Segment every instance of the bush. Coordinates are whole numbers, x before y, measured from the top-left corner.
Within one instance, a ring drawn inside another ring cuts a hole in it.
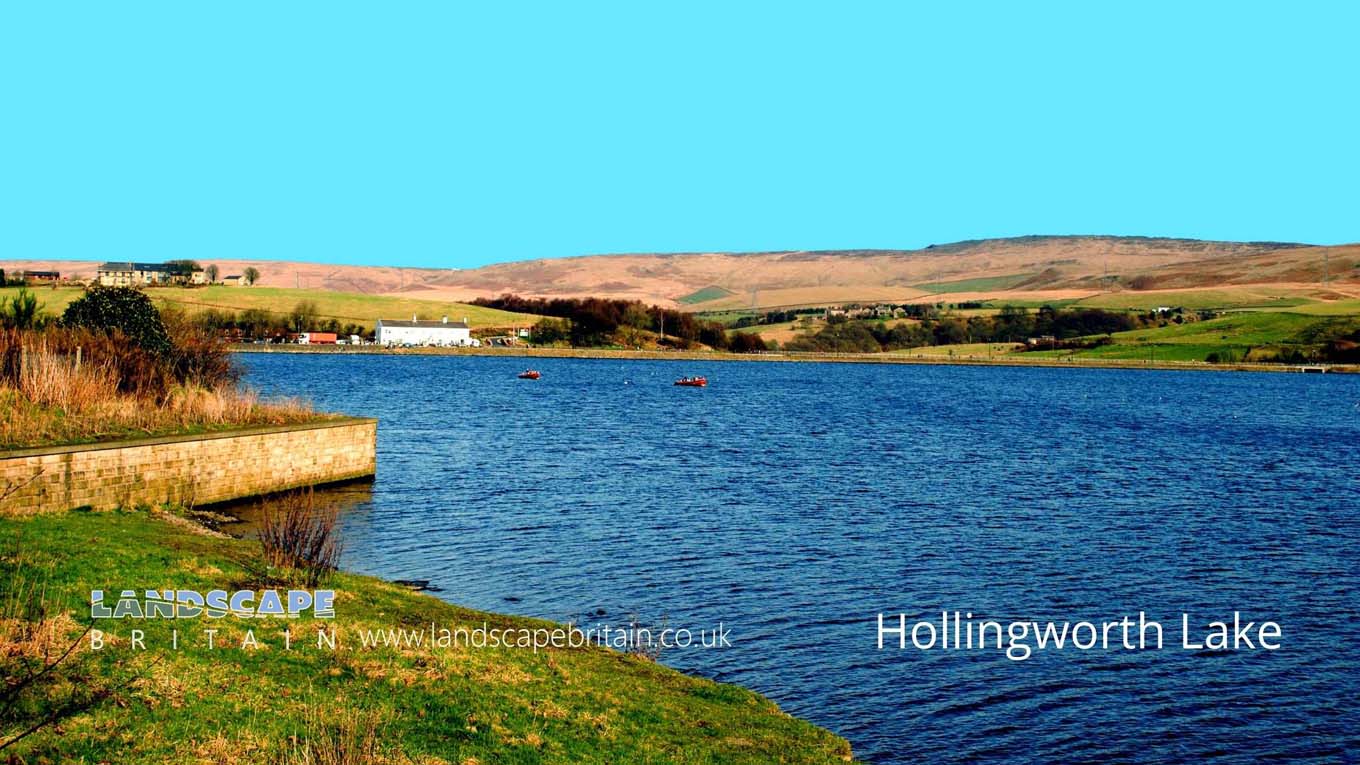
[[[240,380],[241,371],[232,358],[228,339],[209,325],[192,319],[181,310],[167,310],[163,315],[166,330],[171,343],[171,349],[166,359],[170,375],[180,383],[210,388],[234,385]]]
[[[733,334],[729,342],[729,351],[736,353],[744,353],[763,352],[768,350],[767,345],[761,336],[755,333],[743,333],[739,332]]]
[[[530,342],[539,345],[550,345],[565,342],[570,338],[571,333],[570,322],[562,319],[543,318],[532,327],[530,334]]]
[[[97,285],[88,289],[86,294],[71,303],[62,316],[61,323],[66,327],[81,328],[108,333],[119,332],[141,348],[153,354],[167,354],[171,349],[171,342],[161,317],[150,299],[140,290],[129,287],[110,287]]]
[[[337,569],[342,548],[337,528],[338,508],[331,504],[317,509],[312,489],[285,494],[276,499],[267,501],[262,505],[260,538],[266,562],[273,567],[293,570],[300,575],[303,584],[310,588],[315,587],[329,573]]]
[[[1322,358],[1334,362],[1360,362],[1360,342],[1343,338],[1331,341],[1322,351]]]

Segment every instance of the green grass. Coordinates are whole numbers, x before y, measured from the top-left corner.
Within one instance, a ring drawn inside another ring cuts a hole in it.
[[[1005,298],[1003,299],[991,299],[980,302],[987,307],[1000,309],[1008,306],[1018,308],[1036,309],[1046,306],[1057,308],[1070,307],[1078,302],[1075,298],[1052,299],[1017,299]]]
[[[940,294],[1007,290],[1034,275],[1030,273],[989,277],[982,277],[960,280],[924,283],[912,285],[913,287],[927,292]]]
[[[1103,293],[1076,301],[1074,305],[1086,307],[1148,311],[1161,306],[1180,307],[1191,310],[1218,310],[1251,308],[1277,310],[1309,305],[1314,300],[1299,296],[1269,295],[1258,290],[1244,289],[1211,289],[1145,293],[1133,291]]]
[[[708,286],[682,297],[676,298],[677,302],[684,304],[697,304],[730,296],[736,294],[731,290],[716,286]]]
[[[889,352],[895,355],[954,358],[993,358],[1009,354],[1024,345],[1016,343],[970,343],[963,344],[936,346],[928,346],[899,350]]]
[[[1342,300],[1330,302],[1316,302],[1307,304],[1291,310],[1291,312],[1309,315],[1324,316],[1335,316],[1360,315],[1360,300]]]
[[[692,315],[699,319],[717,322],[725,325],[729,325],[742,318],[764,315],[761,313],[748,310],[713,311],[696,312]]]
[[[1250,347],[1228,344],[1156,343],[1127,344],[1119,343],[1075,352],[1067,351],[1034,351],[1023,354],[1028,358],[1055,358],[1071,356],[1081,358],[1119,360],[1186,361],[1204,361],[1210,353],[1233,352],[1234,358],[1241,359]]]
[[[1172,361],[1202,361],[1212,352],[1229,352],[1239,359],[1252,349],[1282,347],[1314,347],[1330,338],[1344,335],[1360,329],[1360,316],[1321,316],[1289,312],[1241,312],[1206,321],[1135,330],[1111,335],[1113,344],[1076,351],[1038,351],[1026,355],[1043,356],[1074,356],[1086,358],[1121,359],[1156,359]]]
[[[1228,343],[1242,345],[1319,342],[1325,335],[1341,333],[1360,325],[1360,317],[1319,317],[1295,313],[1273,312],[1247,312],[1205,321],[1138,330],[1115,334],[1118,341],[1200,344]]]
[[[730,332],[741,333],[765,333],[789,330],[801,328],[801,323],[796,321],[771,324],[757,325],[731,329]],[[815,326],[819,326],[823,324],[819,319]]]
[[[327,586],[337,591],[335,620],[214,619],[99,622],[121,642],[97,653],[83,651],[62,682],[91,683],[131,674],[139,677],[106,703],[30,737],[6,753],[20,762],[278,763],[299,743],[314,741],[349,714],[381,723],[378,744],[384,763],[825,763],[848,758],[849,745],[831,733],[782,713],[772,702],[748,690],[687,676],[650,661],[602,649],[547,650],[475,648],[361,649],[360,630],[400,627],[546,627],[549,623],[472,611],[368,577],[340,573]],[[208,536],[149,512],[73,512],[20,519],[0,517],[0,594],[9,602],[22,579],[45,581],[48,601],[87,622],[90,591],[176,587],[200,590],[285,588],[261,563],[257,543]],[[314,647],[317,626],[336,628],[341,649],[334,652]],[[145,630],[147,651],[133,653],[127,642],[131,627]],[[286,622],[295,638],[294,650],[283,649],[281,629]],[[241,648],[248,627],[264,649]],[[205,627],[217,628],[215,651],[206,647]],[[170,628],[180,629],[180,650],[169,649]]]
[[[208,286],[200,288],[161,287],[147,289],[147,294],[159,303],[176,305],[195,313],[210,309],[240,311],[249,308],[263,309],[285,317],[302,300],[315,302],[323,319],[335,318],[343,323],[360,323],[371,329],[377,318],[409,320],[414,314],[423,319],[438,319],[446,314],[452,321],[467,318],[473,328],[530,326],[542,317],[453,302],[431,301],[399,297],[289,288]],[[59,288],[36,288],[34,292],[49,314],[59,315],[69,303],[83,292],[78,288],[63,287]],[[0,289],[1,297],[14,288]]]

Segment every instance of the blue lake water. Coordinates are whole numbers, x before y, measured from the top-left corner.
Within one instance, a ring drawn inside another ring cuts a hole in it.
[[[619,624],[631,613],[677,627],[729,626],[733,648],[669,650],[665,664],[766,693],[788,711],[842,734],[870,762],[1199,761],[1341,761],[1360,756],[1360,376],[955,367],[534,359],[540,382],[514,380],[526,359],[247,354],[248,382],[266,392],[309,396],[320,408],[380,417],[378,479],[345,515],[347,567],[391,578],[431,579],[444,599],[471,607],[567,621],[585,615]],[[1046,651],[1016,663],[997,651],[877,650],[877,613],[927,619],[946,608],[998,619],[1109,620],[1143,611],[1166,627],[1161,651]],[[1180,649],[1180,613],[1190,611],[1196,631],[1234,612],[1282,624],[1281,650],[1219,653]],[[708,374],[708,389],[675,388],[674,377]]]

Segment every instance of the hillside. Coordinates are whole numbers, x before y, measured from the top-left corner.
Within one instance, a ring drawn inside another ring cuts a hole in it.
[[[1164,290],[1243,288],[1307,300],[1360,296],[1360,245],[1320,246],[1263,242],[1241,243],[1159,238],[1091,236],[1031,236],[936,245],[917,250],[866,250],[598,255],[497,264],[468,270],[319,265],[281,262],[218,261],[224,275],[254,264],[263,275],[261,285],[455,302],[510,292],[528,296],[592,296],[626,298],[696,311],[711,311],[852,302],[934,302],[946,294],[951,302],[1004,297],[1038,301],[1075,300],[1113,293],[1146,293]],[[93,274],[93,263],[7,261],[0,268],[55,268],[77,276]]]
[[[307,616],[289,623],[290,645],[278,620],[112,620],[94,625],[108,633],[109,645],[99,652],[79,650],[24,698],[30,704],[0,718],[0,741],[49,709],[39,699],[106,693],[108,701],[42,729],[6,753],[9,762],[99,762],[252,764],[383,763],[402,765],[515,762],[520,763],[832,763],[851,759],[845,740],[782,712],[773,702],[751,691],[682,674],[644,658],[595,647],[544,649],[378,642],[399,630],[462,629],[534,630],[558,627],[547,622],[472,611],[369,577],[337,573],[325,585],[336,592],[336,617],[323,623]],[[19,618],[31,587],[41,588],[58,652],[89,622],[91,589],[164,586],[197,591],[288,588],[262,561],[258,543],[208,535],[173,515],[143,511],[75,512],[16,518],[0,514],[0,605],[5,606],[0,635],[10,667],[17,650],[40,654],[47,642],[31,636]],[[336,649],[317,646],[316,630],[335,630]],[[131,628],[144,630],[146,651],[131,650]],[[211,648],[203,629],[218,630]],[[347,758],[325,757],[349,749]]]

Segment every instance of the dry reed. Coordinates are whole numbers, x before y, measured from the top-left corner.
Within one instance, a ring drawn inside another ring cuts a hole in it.
[[[240,389],[232,381],[213,384],[167,382],[161,370],[137,351],[110,351],[109,342],[96,336],[57,332],[37,333],[0,332],[0,449],[180,433],[256,425],[283,425],[317,419],[317,415],[303,402],[295,400],[264,401],[253,391]],[[90,340],[89,350],[72,342],[82,339]]]

